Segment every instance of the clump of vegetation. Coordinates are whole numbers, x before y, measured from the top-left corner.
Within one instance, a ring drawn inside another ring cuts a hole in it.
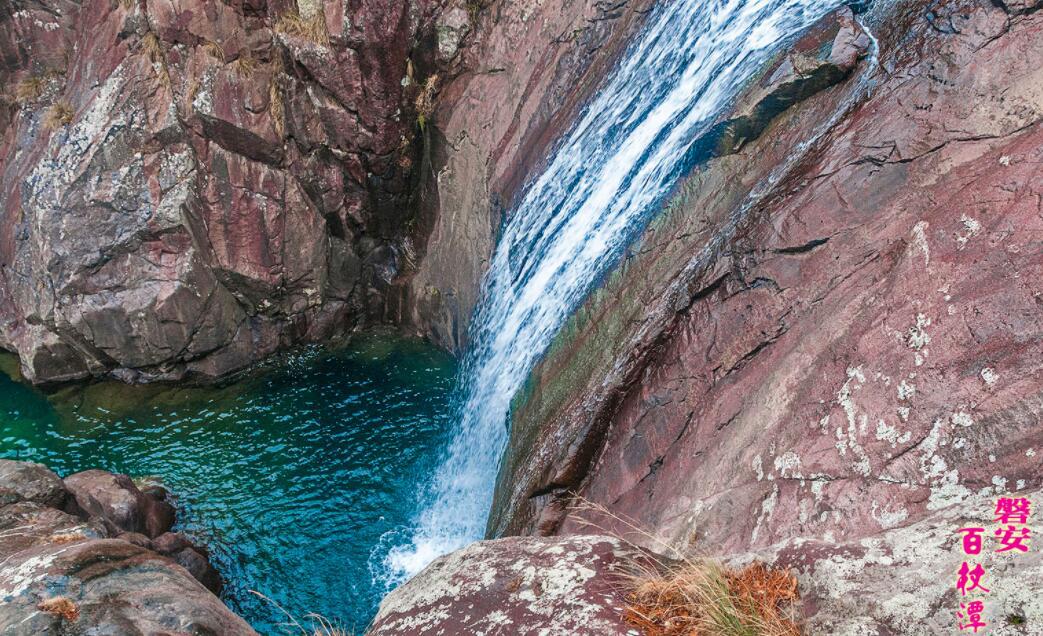
[[[73,120],[75,112],[70,104],[65,101],[58,101],[51,106],[47,111],[44,118],[44,126],[48,129],[56,129],[70,124]]]
[[[24,79],[17,84],[15,91],[15,96],[18,103],[23,104],[31,102],[39,98],[43,93],[46,88],[47,83],[45,77],[33,75]]]
[[[285,103],[282,88],[279,81],[283,71],[282,59],[277,56],[272,61],[271,67],[272,73],[269,85],[269,103],[268,107],[273,123],[276,132],[280,138],[284,137],[286,125],[285,118]]]
[[[349,632],[335,624],[329,619],[315,613],[308,613],[303,618],[305,625],[272,599],[254,590],[249,590],[250,593],[274,606],[277,610],[287,617],[288,621],[287,626],[297,628],[302,636],[350,636]]]
[[[801,636],[792,615],[794,605],[798,598],[796,579],[791,573],[767,568],[758,562],[736,572],[710,560],[685,560],[674,566],[663,568],[649,568],[631,578],[631,590],[627,596],[624,620],[650,636],[689,636],[693,635],[736,636]]]
[[[257,59],[247,52],[243,52],[232,64],[233,70],[239,75],[248,79],[259,66]]]
[[[281,16],[274,26],[276,31],[292,36],[304,38],[323,46],[329,46],[329,36],[326,28],[325,17],[321,11],[308,19],[303,18],[299,13],[291,10]]]
[[[481,0],[468,0],[466,3],[466,8],[468,13],[470,25],[474,28],[477,24],[479,15],[484,7]]]
[[[161,42],[154,32],[149,31],[142,37],[141,44],[142,48],[149,60],[158,71],[160,80],[163,85],[169,88],[171,86],[171,82]]]
[[[586,524],[604,530],[586,518],[582,513],[590,513],[612,521],[613,528],[621,528],[669,556],[661,558],[639,547],[616,531],[608,532],[634,547],[637,554],[623,577],[625,597],[624,620],[648,636],[800,636],[801,632],[794,619],[799,595],[795,576],[787,571],[769,568],[758,562],[739,569],[730,568],[711,558],[696,556],[692,545],[679,546],[655,536],[632,521],[612,513],[603,507],[581,499],[574,508]]]
[[[436,103],[435,98],[439,76],[436,74],[429,76],[417,96],[415,102],[415,106],[417,114],[417,122],[422,131],[425,127],[427,122],[434,112]]]
[[[76,621],[79,616],[79,611],[76,605],[70,599],[61,596],[57,596],[40,602],[36,607],[43,612],[60,616],[67,621],[72,622]]]
[[[224,49],[217,43],[207,39],[202,46],[205,52],[211,57],[223,62],[225,59]]]

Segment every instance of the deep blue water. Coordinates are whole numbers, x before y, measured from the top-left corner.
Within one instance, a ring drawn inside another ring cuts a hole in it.
[[[248,592],[255,589],[298,618],[313,612],[332,619],[350,632],[360,633],[373,615],[385,589],[372,581],[369,555],[384,533],[407,524],[415,512],[417,485],[431,472],[450,432],[450,396],[455,380],[455,363],[448,355],[418,341],[371,335],[340,351],[309,349],[284,356],[238,382],[220,388],[130,387],[110,382],[69,389],[47,396],[0,373],[0,456],[42,462],[63,476],[87,468],[101,468],[138,477],[155,476],[178,496],[182,529],[211,548],[216,564],[226,579],[225,601],[263,634],[295,633],[279,626],[287,620],[278,608]]]

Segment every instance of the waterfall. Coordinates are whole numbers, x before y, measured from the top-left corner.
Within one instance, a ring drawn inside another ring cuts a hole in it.
[[[507,419],[510,402],[565,321],[692,165],[684,159],[695,141],[782,45],[841,4],[840,0],[661,0],[618,64],[549,158],[545,170],[527,185],[516,207],[510,211],[484,281],[481,297],[472,322],[470,350],[463,371],[458,428],[441,465],[421,499],[414,527],[392,538],[380,559],[384,578],[394,583],[418,571],[434,558],[483,537],[499,462],[507,439]]]

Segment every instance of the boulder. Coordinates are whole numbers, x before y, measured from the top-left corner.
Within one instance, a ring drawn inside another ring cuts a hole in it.
[[[206,549],[194,546],[184,534],[168,532],[174,515],[165,490],[152,484],[142,493],[127,476],[92,470],[69,476],[64,483],[55,474],[39,464],[0,460],[0,571],[0,634],[73,633],[163,633],[254,634],[247,624],[220,603],[221,577],[208,561]]]
[[[60,478],[54,473],[41,464],[0,459],[0,506],[26,501],[57,508],[62,508],[66,498],[66,490]]]
[[[72,543],[50,543],[5,555],[0,573],[0,634],[80,633],[145,634],[184,633],[190,634],[255,635],[254,631],[182,567],[148,550],[117,539],[91,539]]]
[[[116,528],[128,532],[141,533],[152,539],[170,530],[175,520],[175,508],[165,501],[142,493],[128,476],[114,474],[100,470],[88,470],[68,476],[64,481],[66,487],[80,509],[89,516],[102,518],[112,523]]]
[[[516,537],[476,543],[438,559],[385,598],[367,634],[371,636],[457,634],[515,635],[580,636],[632,635],[636,632],[623,621],[622,577],[634,567],[642,554],[613,538],[601,536],[572,536],[561,538]]]

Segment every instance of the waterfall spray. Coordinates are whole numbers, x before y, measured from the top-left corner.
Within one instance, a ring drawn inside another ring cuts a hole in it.
[[[392,584],[413,574],[436,557],[483,537],[498,466],[507,438],[507,420],[510,402],[563,323],[690,168],[683,159],[695,142],[780,47],[840,4],[840,0],[665,0],[659,3],[612,73],[553,152],[543,172],[527,185],[517,206],[509,214],[486,276],[471,328],[472,347],[463,366],[458,428],[447,450],[445,459],[423,494],[413,528],[389,538],[390,545],[379,547],[380,576]]]

